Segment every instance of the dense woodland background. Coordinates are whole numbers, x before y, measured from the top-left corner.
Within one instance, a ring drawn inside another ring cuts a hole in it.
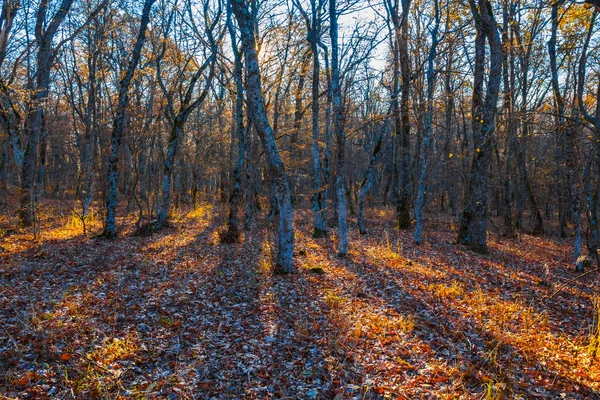
[[[80,266],[89,267],[89,290],[106,282],[119,294],[119,302],[99,297],[79,305],[91,315],[107,301],[113,301],[112,339],[107,346],[124,357],[88,353],[91,369],[130,357],[144,342],[114,333],[134,322],[118,319],[118,307],[146,310],[157,325],[135,322],[138,332],[174,331],[193,325],[191,314],[166,303],[157,315],[142,297],[131,301],[120,284],[132,279],[127,262],[142,263],[136,279],[148,290],[181,283],[179,302],[198,291],[224,290],[234,284],[251,305],[253,293],[260,293],[263,313],[273,296],[283,296],[268,311],[277,315],[281,303],[297,311],[314,307],[298,320],[308,336],[364,339],[351,316],[378,328],[367,341],[392,331],[405,339],[412,330],[431,347],[448,340],[450,353],[474,351],[463,366],[453,355],[442,359],[454,372],[421,372],[436,389],[399,389],[377,374],[370,393],[370,380],[346,391],[353,381],[370,370],[349,368],[348,342],[323,350],[323,340],[302,354],[331,366],[290,390],[290,383],[244,393],[236,377],[233,386],[212,388],[218,376],[194,378],[201,390],[229,393],[225,398],[282,396],[303,393],[299,397],[460,393],[469,398],[499,398],[520,393],[554,397],[566,392],[570,399],[597,395],[600,373],[594,365],[598,344],[598,297],[594,295],[598,256],[600,196],[600,4],[569,1],[489,0],[3,0],[0,14],[0,251],[6,266],[2,276],[2,302],[8,323],[0,367],[7,366],[1,382],[6,393],[47,393],[52,388],[32,389],[45,373],[23,367],[28,351],[43,341],[44,357],[77,364],[79,350],[52,346],[34,332],[71,337],[57,313],[41,309],[24,318],[19,301],[49,304],[56,282],[79,282]],[[81,373],[81,364],[57,389],[65,396],[128,396],[118,382],[104,391],[103,371],[95,379]],[[36,289],[37,281],[28,279],[22,297],[13,289],[41,261],[47,286]],[[201,257],[205,269],[218,265],[208,280],[177,273]],[[527,389],[516,383],[534,370],[548,368]],[[535,366],[528,355],[555,352],[556,360]],[[76,238],[57,229],[56,220],[84,235]],[[227,277],[221,290],[197,286]],[[261,274],[299,272],[273,282]],[[271,381],[271,368],[253,370],[261,380]],[[179,396],[195,397],[145,382],[147,394],[160,387]],[[472,336],[468,321],[488,321]],[[364,311],[382,302],[388,311]],[[335,325],[323,325],[319,315],[328,315]],[[414,354],[430,354],[410,341]],[[326,293],[312,303],[309,291]],[[518,331],[511,331],[510,318],[520,321]],[[197,233],[197,249],[185,239]],[[389,354],[398,369],[408,367]],[[464,335],[448,337],[447,327]],[[108,259],[118,266],[106,273]],[[418,283],[408,290],[405,278]]]
[[[2,150],[0,173],[5,212],[12,213],[7,194],[21,193],[20,222],[28,226],[35,222],[37,205],[45,199],[61,199],[64,211],[86,218],[92,210],[105,216],[105,235],[116,236],[115,216],[137,212],[139,225],[158,229],[166,222],[171,208],[197,203],[200,198],[217,198],[230,203],[229,241],[238,237],[240,212],[247,227],[265,206],[282,221],[281,253],[293,248],[292,208],[312,203],[316,236],[328,233],[327,219],[336,216],[341,254],[347,253],[347,218],[358,216],[361,233],[367,231],[364,206],[395,205],[399,228],[408,229],[416,222],[415,242],[421,242],[424,213],[451,213],[459,229],[459,241],[485,253],[487,230],[512,237],[523,233],[574,236],[574,260],[579,268],[597,260],[600,147],[596,10],[588,5],[565,2],[398,2],[266,2],[156,1],[145,3],[72,1],[3,1],[0,39]],[[290,271],[290,255],[281,255],[281,266]]]

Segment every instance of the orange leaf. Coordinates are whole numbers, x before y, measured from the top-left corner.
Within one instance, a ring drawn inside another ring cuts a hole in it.
[[[71,354],[67,353],[63,353],[60,357],[61,360],[64,361],[68,361],[74,356]]]

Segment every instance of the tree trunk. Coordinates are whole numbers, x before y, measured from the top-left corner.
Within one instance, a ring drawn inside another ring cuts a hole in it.
[[[242,192],[242,174],[244,166],[245,140],[245,133],[243,109],[243,66],[240,52],[235,34],[235,30],[231,18],[231,10],[228,5],[227,12],[227,23],[229,31],[231,43],[234,55],[234,75],[236,95],[235,97],[234,112],[235,119],[234,123],[235,131],[232,131],[232,143],[234,140],[234,136],[237,140],[237,156],[233,172],[233,188],[229,199],[228,230],[228,234],[229,242],[236,242],[239,238],[239,231],[238,214]]]
[[[322,237],[327,235],[327,228],[325,220],[325,203],[326,197],[322,182],[321,173],[321,162],[319,150],[319,139],[320,133],[319,114],[319,83],[320,67],[318,49],[319,12],[316,8],[315,1],[311,1],[311,26],[309,30],[309,39],[312,55],[313,62],[312,81],[312,148],[311,148],[313,176],[313,193],[311,197],[311,201],[313,212],[313,237],[317,238]]]
[[[108,163],[107,186],[106,215],[103,237],[112,238],[117,237],[116,219],[118,187],[117,176],[118,170],[119,152],[125,120],[126,109],[129,101],[128,91],[134,74],[141,57],[141,51],[145,40],[146,32],[150,17],[151,8],[155,0],[145,0],[140,23],[140,26],[126,72],[123,78],[120,82],[118,100],[112,132]]]
[[[338,244],[338,252],[340,256],[344,256],[348,254],[348,240],[346,203],[344,178],[345,156],[345,148],[346,136],[344,130],[344,118],[342,106],[340,83],[338,35],[338,18],[336,6],[336,0],[330,0],[330,26],[331,48],[331,78],[333,125],[334,132],[336,137],[336,169],[335,184],[336,194],[339,243]]]
[[[479,0],[477,5],[474,0],[469,1],[475,21],[476,30],[475,49],[475,60],[472,107],[472,120],[473,140],[475,149],[466,196],[466,203],[459,230],[459,242],[469,246],[474,252],[487,253],[487,226],[489,169],[492,152],[495,127],[495,117],[502,70],[502,46],[493,15],[493,11],[489,0]],[[485,66],[485,42],[487,37],[490,47],[490,66],[485,98],[483,98],[483,89]]]
[[[565,1],[558,1],[552,5],[551,18],[551,36],[548,42],[548,47],[552,77],[551,81],[557,110],[557,114],[558,132],[560,140],[564,146],[564,159],[566,167],[565,176],[569,189],[569,203],[570,211],[574,228],[574,251],[573,255],[577,272],[583,270],[584,260],[582,256],[582,231],[580,217],[580,201],[576,185],[576,177],[575,142],[574,133],[565,118],[565,107],[564,100],[560,91],[557,62],[556,57],[556,44],[558,24],[558,8]]]
[[[434,25],[431,31],[431,46],[428,57],[427,77],[426,111],[423,141],[423,148],[421,153],[420,170],[417,197],[415,204],[415,208],[416,228],[414,234],[414,242],[420,245],[423,226],[423,209],[427,175],[429,158],[429,153],[432,130],[433,106],[433,99],[435,86],[436,74],[434,62],[437,55],[438,33],[440,20],[438,0],[434,0],[435,10]]]
[[[383,139],[383,132],[381,132],[378,137],[377,141],[372,152],[369,163],[362,182],[361,181],[358,197],[358,210],[357,217],[359,228],[359,234],[364,235],[367,233],[364,215],[364,198],[366,194],[372,186],[375,169],[375,163],[380,153]]]
[[[408,51],[408,9],[410,4],[410,0],[403,0],[403,17],[400,24],[400,33],[398,37],[398,47],[402,81],[400,89],[401,93],[400,105],[401,123],[401,133],[400,160],[401,164],[400,179],[400,190],[398,206],[398,225],[399,229],[409,229],[411,225],[410,208],[410,204],[412,180],[411,165],[410,142],[410,126],[409,103],[411,75],[409,54]]]
[[[276,272],[291,273],[293,267],[294,233],[294,213],[292,207],[290,191],[286,172],[280,157],[273,132],[267,117],[262,91],[261,78],[255,39],[255,17],[245,0],[231,0],[231,5],[239,26],[244,51],[247,75],[245,86],[248,104],[248,112],[251,116],[252,121],[256,128],[265,150],[270,177],[274,185],[280,212],[279,225],[279,240],[276,259]]]

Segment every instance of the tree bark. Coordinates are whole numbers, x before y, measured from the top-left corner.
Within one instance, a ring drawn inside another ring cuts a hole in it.
[[[564,159],[566,168],[565,175],[569,190],[569,206],[574,228],[574,246],[573,255],[577,272],[583,270],[584,262],[582,255],[582,230],[580,216],[580,200],[576,184],[576,169],[577,167],[575,159],[575,142],[574,133],[565,117],[565,104],[560,90],[556,54],[556,47],[558,24],[558,8],[565,0],[561,0],[552,4],[551,19],[551,36],[548,42],[548,47],[552,77],[551,81],[557,110],[557,115],[558,133],[561,140],[564,145]]]
[[[415,243],[420,244],[422,235],[423,223],[423,210],[426,185],[432,129],[433,109],[433,100],[436,77],[435,64],[435,59],[437,55],[438,35],[440,21],[438,0],[434,0],[434,24],[431,33],[431,45],[428,57],[427,78],[426,109],[423,143],[423,148],[421,154],[420,171],[417,196],[415,204],[415,208],[416,228],[414,234],[414,239]]]
[[[129,102],[128,90],[141,57],[141,51],[145,40],[146,32],[150,17],[151,8],[155,0],[145,0],[140,23],[140,26],[126,72],[120,82],[117,106],[112,130],[109,157],[108,162],[106,210],[105,225],[103,236],[109,238],[113,238],[117,236],[116,218],[118,189],[117,175],[118,171],[119,152],[125,120],[126,109]]]
[[[500,38],[489,0],[478,0],[477,5],[474,0],[469,1],[474,18],[476,30],[475,49],[475,58],[472,107],[472,121],[473,139],[475,150],[472,161],[471,172],[466,195],[466,203],[463,213],[459,230],[459,242],[468,246],[475,252],[484,253],[488,252],[487,237],[488,190],[490,160],[492,155],[495,126],[495,117],[501,77],[502,73],[502,50]],[[485,43],[487,38],[490,48],[490,65],[485,100],[483,94],[483,89],[485,66]]]
[[[280,157],[273,132],[267,117],[262,90],[261,78],[255,39],[255,29],[256,17],[245,0],[230,0],[233,12],[238,22],[244,52],[247,76],[245,88],[248,105],[248,111],[255,126],[264,148],[270,176],[274,185],[280,212],[279,219],[279,239],[276,259],[275,272],[286,273],[291,273],[293,267],[294,233],[294,213],[292,207],[290,190],[286,172]]]
[[[347,211],[346,204],[344,174],[345,160],[345,147],[346,137],[344,129],[344,114],[341,96],[340,82],[338,32],[338,18],[336,4],[336,0],[329,0],[330,22],[331,54],[331,79],[332,101],[333,127],[336,139],[336,166],[335,185],[337,206],[338,228],[339,241],[338,246],[338,255],[343,256],[348,255]]]

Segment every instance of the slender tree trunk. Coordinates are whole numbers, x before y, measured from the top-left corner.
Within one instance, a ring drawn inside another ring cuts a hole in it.
[[[308,53],[303,56],[300,68],[294,103],[294,113],[293,128],[290,137],[290,164],[290,188],[292,195],[292,199],[295,203],[296,194],[297,194],[299,164],[301,159],[300,150],[300,136],[304,114],[303,98],[306,79],[310,62],[310,54]]]
[[[329,0],[331,49],[331,79],[333,122],[333,127],[336,138],[336,170],[335,183],[337,206],[338,228],[339,241],[338,246],[338,252],[340,256],[344,256],[348,254],[348,240],[346,203],[344,178],[345,156],[345,148],[346,136],[344,130],[344,118],[342,106],[340,83],[338,35],[338,28],[336,0]]]
[[[552,77],[551,81],[557,110],[558,133],[564,146],[564,158],[566,169],[565,177],[569,188],[569,203],[570,211],[574,228],[574,251],[573,255],[577,272],[583,270],[584,260],[582,256],[582,231],[580,217],[580,201],[576,185],[576,177],[575,144],[574,133],[565,118],[565,107],[564,100],[560,91],[557,62],[556,57],[556,44],[558,25],[558,8],[565,1],[559,1],[552,4],[551,19],[551,36],[548,42],[548,47]]]
[[[140,26],[126,72],[123,78],[120,82],[117,106],[112,132],[108,163],[106,212],[104,236],[108,238],[113,238],[117,236],[116,218],[118,189],[117,175],[118,171],[119,152],[125,120],[126,109],[129,101],[128,90],[141,57],[141,51],[145,40],[146,32],[150,17],[151,8],[155,0],[145,0],[140,23]]]
[[[174,122],[168,142],[163,171],[161,193],[161,205],[157,217],[157,227],[163,227],[167,221],[168,214],[170,209],[172,193],[172,178],[174,165],[177,152],[184,133],[184,124],[182,120],[178,119]]]
[[[411,75],[410,60],[408,50],[408,11],[410,4],[410,0],[403,0],[403,17],[400,24],[400,33],[398,39],[398,46],[399,58],[402,80],[400,89],[401,95],[400,104],[401,126],[400,164],[401,162],[400,181],[400,190],[398,208],[398,225],[399,229],[409,229],[411,225],[410,206],[412,180],[411,165],[410,142],[410,126],[409,103]]]
[[[383,132],[380,133],[373,149],[365,175],[360,185],[358,196],[358,210],[357,217],[359,228],[359,233],[363,235],[367,234],[364,213],[364,198],[366,194],[370,189],[372,185],[375,169],[375,164],[380,153],[383,139]]]
[[[327,235],[327,229],[325,219],[325,206],[324,202],[326,198],[321,176],[321,162],[319,148],[320,125],[319,122],[320,113],[319,100],[319,84],[320,66],[318,48],[317,26],[318,24],[317,18],[318,12],[315,8],[315,1],[311,1],[312,13],[312,26],[309,39],[313,58],[312,85],[312,147],[311,152],[312,156],[313,182],[313,192],[311,199],[313,214],[313,237],[318,238]]]
[[[235,31],[231,17],[231,10],[229,6],[227,8],[227,22],[234,55],[234,75],[236,95],[235,97],[234,112],[235,120],[234,124],[235,133],[232,131],[233,136],[237,139],[237,156],[233,172],[233,189],[229,201],[228,228],[228,234],[229,242],[236,242],[239,238],[238,214],[242,192],[242,176],[244,165],[245,141],[245,133],[243,109],[243,67],[241,55],[237,42]]]
[[[325,225],[327,224],[328,201],[331,196],[331,155],[332,133],[332,117],[331,113],[332,109],[332,95],[331,72],[329,66],[329,55],[326,47],[322,46],[325,50],[324,54],[327,91],[327,99],[325,113],[325,145],[323,163],[323,217]]]
[[[503,50],[504,107],[507,123],[507,133],[505,156],[505,167],[503,179],[503,199],[502,210],[504,226],[503,229],[503,234],[510,238],[516,237],[516,227],[513,218],[513,211],[514,187],[513,181],[514,167],[514,156],[517,151],[517,127],[515,123],[514,110],[514,61],[512,50],[512,41],[510,36],[509,25],[511,21],[509,17],[508,4],[503,4],[503,29],[502,34]]]
[[[435,66],[434,62],[437,55],[438,33],[440,21],[438,0],[434,0],[435,13],[433,29],[431,31],[431,46],[428,57],[427,77],[426,111],[423,144],[423,148],[421,153],[420,170],[417,197],[415,204],[416,227],[414,234],[414,240],[417,244],[421,244],[421,240],[423,225],[423,210],[430,149],[432,130],[433,106],[433,99],[435,86],[436,76]]]

